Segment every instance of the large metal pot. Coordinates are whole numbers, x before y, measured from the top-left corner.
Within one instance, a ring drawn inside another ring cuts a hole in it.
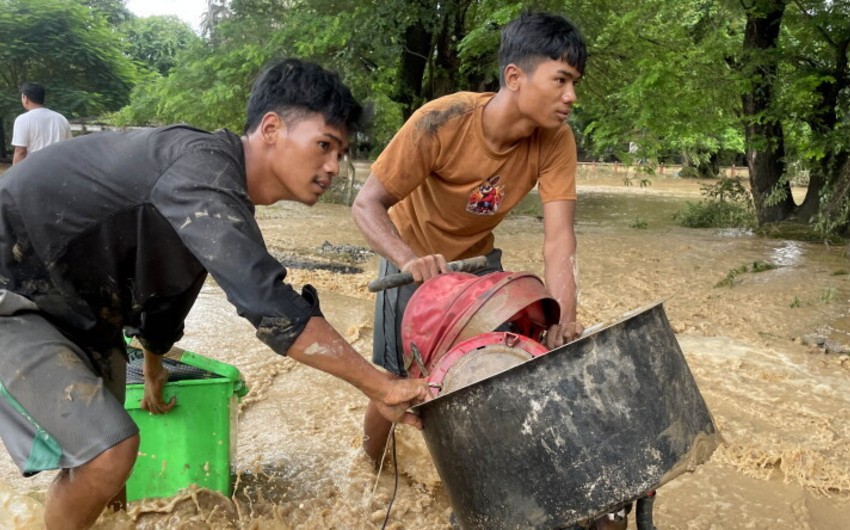
[[[635,311],[610,324],[595,327],[577,341],[416,407],[424,423],[424,438],[449,495],[458,521],[462,529],[554,529],[599,516],[639,497],[708,459],[719,441],[716,428],[684,358],[660,303]]]

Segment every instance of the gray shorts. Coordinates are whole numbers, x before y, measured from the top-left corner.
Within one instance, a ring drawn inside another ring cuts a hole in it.
[[[138,428],[124,409],[126,362],[123,352],[113,351],[102,357],[109,360],[95,363],[85,351],[66,337],[42,316],[33,302],[15,293],[0,290],[0,435],[8,451],[26,477],[44,470],[79,467],[116,444],[138,433]]]
[[[401,376],[407,375],[404,369],[403,346],[401,339],[401,326],[403,314],[411,297],[418,287],[418,283],[407,285],[378,292],[376,299],[373,340],[373,362],[378,365],[395,374]],[[474,273],[480,276],[486,274],[503,270],[501,262],[502,250],[495,249],[487,255],[487,267]],[[382,257],[379,262],[379,278],[389,275],[398,273],[399,269]]]

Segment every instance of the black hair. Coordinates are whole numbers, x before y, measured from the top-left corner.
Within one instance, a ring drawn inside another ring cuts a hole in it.
[[[515,64],[528,73],[532,73],[539,63],[546,58],[563,61],[575,68],[579,73],[583,74],[587,59],[587,51],[585,42],[577,27],[565,16],[540,12],[525,12],[519,17],[508,23],[501,32],[501,42],[499,52],[500,67],[501,71],[500,82],[504,85],[504,70],[510,64]]]
[[[345,128],[348,133],[359,130],[363,109],[337,75],[316,64],[289,57],[280,61],[267,68],[255,82],[247,106],[247,115],[244,133],[250,133],[258,127],[264,115],[269,112],[276,112],[289,124],[312,113],[320,113],[328,125]]]
[[[45,91],[44,87],[38,84],[29,82],[26,82],[21,85],[20,90],[21,94],[27,97],[32,102],[36,104],[43,105],[45,100]]]

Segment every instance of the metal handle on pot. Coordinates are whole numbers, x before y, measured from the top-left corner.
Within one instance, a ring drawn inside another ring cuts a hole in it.
[[[413,275],[409,272],[401,272],[373,280],[368,285],[369,292],[375,292],[406,285],[413,282]],[[447,264],[450,271],[457,272],[472,272],[483,268],[487,266],[487,259],[485,255],[451,262]]]

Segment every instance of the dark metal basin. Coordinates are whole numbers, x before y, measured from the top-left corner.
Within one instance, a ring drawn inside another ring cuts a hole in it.
[[[635,311],[610,324],[595,327],[578,340],[529,361],[416,407],[424,422],[424,438],[448,493],[459,524],[464,529],[557,529],[601,514],[639,497],[708,459],[719,439],[715,425],[684,358],[660,303]]]

